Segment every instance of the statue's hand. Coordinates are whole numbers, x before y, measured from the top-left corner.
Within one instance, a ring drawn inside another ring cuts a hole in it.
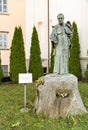
[[[52,41],[51,42],[52,44],[52,48],[56,48],[57,42],[56,40],[56,42]]]

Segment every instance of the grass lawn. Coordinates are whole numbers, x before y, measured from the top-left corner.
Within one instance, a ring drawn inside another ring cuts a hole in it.
[[[30,111],[27,110],[23,113],[20,112],[20,109],[24,107],[24,86],[16,84],[4,84],[0,85],[0,130],[88,130],[88,114],[80,116],[68,116],[63,119],[62,118],[58,119],[49,119],[42,117],[38,117],[35,112],[34,109],[34,101],[36,94],[36,87],[33,85],[27,85],[27,107],[31,109]],[[83,82],[79,82],[79,89],[82,99],[87,110],[88,110],[88,83]]]

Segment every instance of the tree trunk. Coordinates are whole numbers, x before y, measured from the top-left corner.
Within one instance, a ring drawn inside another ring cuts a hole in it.
[[[47,117],[54,117],[52,118],[64,117],[69,114],[70,115],[74,115],[87,113],[87,112],[84,106],[79,93],[78,87],[78,83],[77,79],[74,75],[70,74],[61,75],[55,74],[50,74],[40,78],[38,81],[43,81],[37,88],[37,94],[35,102],[35,108],[36,112],[38,115],[41,114]]]

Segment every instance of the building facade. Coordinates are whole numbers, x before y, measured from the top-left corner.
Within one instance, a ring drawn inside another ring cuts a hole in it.
[[[74,20],[75,21],[77,25],[78,29],[79,36],[80,48],[81,53],[80,56],[81,66],[83,74],[84,77],[84,72],[86,68],[86,65],[88,61],[88,0],[32,0],[31,5],[29,0],[26,0],[26,47],[29,48],[30,46],[31,39],[32,29],[34,25],[36,26],[38,33],[40,42],[41,52],[42,62],[44,67],[48,66],[48,60],[50,57],[50,52],[51,44],[49,40],[49,36],[51,32],[52,28],[53,25],[57,24],[57,14],[62,13],[64,14],[65,18],[65,22],[69,20],[72,24]],[[29,51],[30,50],[26,49],[26,54],[28,60],[29,57]]]
[[[24,41],[25,43],[25,37],[26,27],[25,12],[25,0],[0,0],[0,48],[1,58],[2,66],[4,74],[4,76],[8,76],[9,74],[9,66],[10,62],[9,64],[10,58],[10,49],[13,36],[15,27],[17,26],[21,26],[23,31]]]
[[[31,39],[33,28],[33,26],[36,26],[38,33],[40,43],[41,53],[42,63],[45,70],[46,71],[48,71],[50,55],[51,48],[51,44],[49,38],[52,28],[53,25],[57,24],[57,14],[62,13],[64,14],[65,18],[65,22],[69,20],[72,23],[74,20],[76,23],[78,28],[79,36],[81,51],[80,58],[83,75],[86,68],[86,65],[88,61],[88,15],[88,0],[0,0],[0,50],[2,63],[2,67],[4,71],[4,75],[7,76],[9,73],[10,49],[13,36],[14,30],[16,26],[21,26],[22,28],[25,46],[26,59],[27,67],[28,69],[30,51]]]

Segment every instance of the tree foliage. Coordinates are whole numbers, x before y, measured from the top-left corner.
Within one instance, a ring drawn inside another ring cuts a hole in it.
[[[24,44],[22,31],[21,27],[15,27],[14,35],[12,41],[11,51],[10,58],[10,77],[13,82],[18,82],[18,74],[21,73],[25,73],[26,71],[26,66],[25,57]]]
[[[3,77],[3,71],[1,65],[1,56],[0,59],[0,83]]]
[[[84,74],[85,74],[86,79],[88,79],[88,63],[86,69],[86,70]]]
[[[81,79],[82,75],[81,70],[80,57],[80,48],[79,39],[77,26],[75,22],[74,21],[72,25],[73,31],[73,37],[71,41],[72,45],[72,47],[70,53],[69,66],[69,72],[73,74],[79,78],[77,79]]]
[[[39,41],[37,31],[35,26],[34,25],[33,29],[31,41],[30,55],[29,62],[29,70],[28,70],[31,74],[32,72],[33,77],[33,81],[34,81],[39,78],[39,77],[43,75],[43,69],[42,65],[41,56],[40,57],[41,53],[39,43]]]
[[[52,73],[53,73],[54,65],[54,54],[53,56],[54,51],[53,53],[54,49],[52,47],[51,54],[50,65],[49,72]]]

